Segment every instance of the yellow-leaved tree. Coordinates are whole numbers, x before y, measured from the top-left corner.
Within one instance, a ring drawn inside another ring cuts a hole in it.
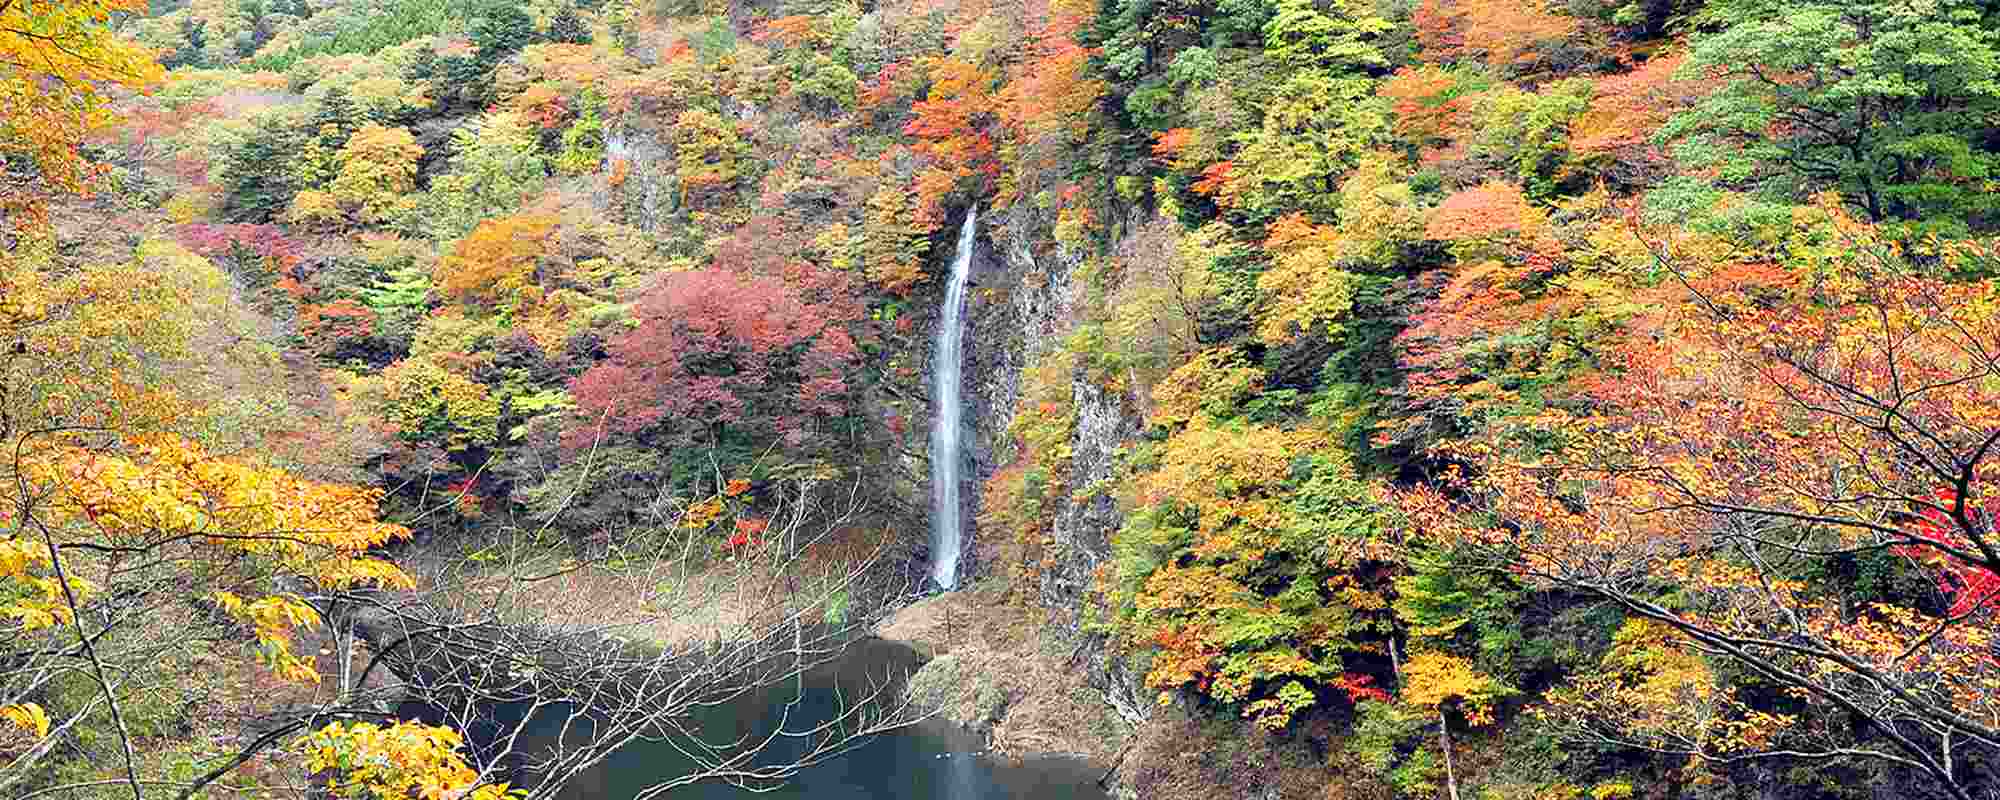
[[[506,784],[481,784],[477,773],[469,767],[458,752],[464,744],[461,736],[453,730],[404,720],[388,725],[360,722],[350,724],[335,722],[311,734],[302,745],[309,769],[338,772],[328,790],[342,800],[367,800],[414,797],[423,800],[503,800],[520,795]]]
[[[31,171],[0,171],[0,214],[31,223],[45,219],[45,201],[50,191],[81,191],[94,170],[77,147],[83,136],[108,123],[107,90],[113,87],[140,89],[157,80],[163,73],[149,51],[114,34],[108,25],[116,14],[145,12],[146,4],[140,0],[0,0],[0,160],[33,165]]]
[[[1517,692],[1496,679],[1479,671],[1467,659],[1440,651],[1428,650],[1413,655],[1401,668],[1403,683],[1398,699],[1416,713],[1437,719],[1440,747],[1445,761],[1449,796],[1454,800],[1459,797],[1447,711],[1456,710],[1472,725],[1490,724],[1494,719],[1494,703]]]
[[[334,199],[364,224],[385,223],[415,207],[417,164],[424,151],[409,130],[369,123],[357,130],[338,153],[339,171],[328,187]]]
[[[150,53],[113,33],[114,17],[146,10],[135,0],[0,0],[0,156],[11,168],[0,176],[0,211],[16,228],[0,258],[0,506],[0,722],[0,796],[64,791],[64,785],[116,786],[138,800],[151,796],[189,797],[354,701],[345,692],[305,714],[293,714],[188,777],[153,758],[158,727],[144,708],[196,670],[244,650],[214,620],[227,617],[253,631],[249,650],[280,682],[314,684],[321,678],[315,658],[294,648],[298,633],[321,619],[303,593],[324,589],[411,586],[411,577],[371,551],[409,533],[378,518],[379,491],[302,477],[284,442],[297,415],[285,395],[287,378],[269,343],[273,332],[237,295],[237,285],[213,263],[171,243],[144,240],[127,261],[82,260],[59,249],[47,225],[49,203],[85,189],[96,170],[80,149],[85,135],[111,121],[111,90],[144,88],[162,74]],[[399,762],[422,765],[425,782],[458,797],[476,785],[452,746],[388,754]],[[113,745],[108,758],[86,749],[84,732]],[[242,702],[275,706],[283,696],[260,696]],[[506,788],[489,787],[476,797],[498,797]]]

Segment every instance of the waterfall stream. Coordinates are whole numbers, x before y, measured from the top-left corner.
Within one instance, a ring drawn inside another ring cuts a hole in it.
[[[942,589],[950,590],[956,587],[962,532],[962,370],[964,329],[963,312],[976,232],[977,208],[969,210],[960,232],[937,335],[933,366],[932,405],[935,413],[930,435],[930,459],[933,505],[932,530],[932,576]]]

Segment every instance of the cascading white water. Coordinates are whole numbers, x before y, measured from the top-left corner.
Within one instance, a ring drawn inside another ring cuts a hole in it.
[[[932,533],[932,577],[944,590],[955,589],[961,549],[961,490],[963,461],[961,450],[963,310],[976,233],[976,208],[968,211],[959,236],[937,336],[934,356],[932,398],[934,417],[930,435],[930,460],[933,502]]]

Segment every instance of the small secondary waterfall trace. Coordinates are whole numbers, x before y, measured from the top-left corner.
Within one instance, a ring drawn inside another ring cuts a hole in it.
[[[933,505],[931,576],[942,589],[950,590],[956,587],[962,532],[962,371],[964,327],[963,312],[976,232],[977,208],[969,210],[960,232],[935,345],[932,394],[934,417],[930,435],[930,459]]]

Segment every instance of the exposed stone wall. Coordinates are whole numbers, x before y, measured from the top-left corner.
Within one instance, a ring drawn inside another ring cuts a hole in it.
[[[1060,346],[1077,322],[1078,289],[1071,278],[1084,259],[1052,242],[1050,221],[1037,209],[1023,205],[995,212],[981,239],[991,250],[981,253],[981,271],[976,272],[966,375],[976,474],[981,485],[1016,456],[1015,443],[1006,435],[1020,398],[1023,369]],[[1106,701],[1133,725],[1143,721],[1149,713],[1136,676],[1106,650],[1104,639],[1085,630],[1088,595],[1097,568],[1110,558],[1109,536],[1122,525],[1123,517],[1111,497],[1078,495],[1056,510],[1050,546],[1059,554],[1040,575],[1035,595],[1048,614],[1050,632],[1068,644],[1073,668],[1085,670]],[[1079,376],[1072,387],[1076,418],[1068,487],[1088,487],[1113,477],[1116,450],[1141,433],[1141,420],[1125,396],[1106,391]],[[972,487],[975,514],[979,487]],[[968,546],[968,552],[991,552]]]

